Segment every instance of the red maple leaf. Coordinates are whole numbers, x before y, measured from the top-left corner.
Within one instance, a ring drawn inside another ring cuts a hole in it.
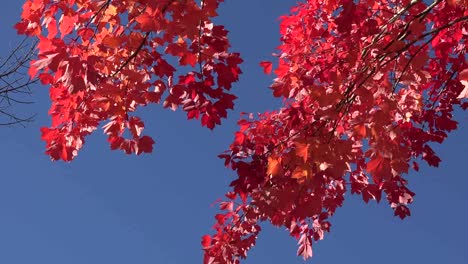
[[[263,70],[265,74],[270,74],[272,70],[272,63],[269,61],[262,61],[261,63],[260,61],[260,66],[263,67]]]

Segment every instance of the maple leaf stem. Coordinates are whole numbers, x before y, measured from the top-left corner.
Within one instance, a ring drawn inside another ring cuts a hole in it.
[[[409,49],[412,45],[424,38],[430,35],[435,34],[426,42],[428,43],[437,36],[438,32],[439,33],[444,29],[448,28],[453,25],[460,22],[467,20],[468,20],[468,16],[463,16],[446,24],[446,25],[440,27],[432,30],[421,35],[419,37],[412,41],[408,43],[402,48],[396,51],[395,50],[396,54],[391,58],[383,63],[380,67],[384,67],[385,66],[392,61],[400,56],[401,56],[402,52]],[[386,58],[386,54],[382,54],[385,56]]]
[[[450,22],[445,25],[427,32],[419,36],[419,37],[408,43],[402,48],[396,51],[396,55],[395,55],[388,60],[379,66],[384,67],[389,63],[401,56],[403,52],[407,50],[413,45],[422,39],[432,34],[432,37],[423,43],[414,54],[412,54],[410,58],[404,67],[404,69],[400,75],[398,79],[394,84],[392,88],[392,93],[394,93],[398,84],[402,77],[405,71],[409,66],[412,61],[418,53],[434,39],[442,30],[450,27],[455,24],[463,21],[468,20],[468,16],[464,16]],[[437,1],[433,3],[432,7],[428,8],[420,13],[422,18],[436,5],[441,1]],[[384,50],[390,46],[393,42],[399,38],[400,34],[396,38],[388,44],[387,44]],[[388,55],[384,53],[381,58],[383,60]],[[408,29],[408,25],[412,22],[409,22],[405,28],[404,33]],[[406,36],[406,33],[401,35]],[[414,17],[417,18],[418,16]]]
[[[396,81],[395,79],[395,81],[392,88],[392,94],[394,94],[397,88],[398,84],[401,80],[404,74],[409,67],[411,63],[420,51],[428,45],[437,35],[436,33],[435,35],[428,40],[422,45],[418,48],[414,54],[413,55],[412,53],[410,58],[406,63],[400,75]]]
[[[453,78],[458,71],[457,70],[453,70],[451,74],[447,80],[446,80],[441,88],[433,100],[428,112],[432,112],[432,111],[434,108],[436,103],[438,102],[439,98],[445,90],[448,84]],[[426,104],[430,103],[428,102],[432,96],[433,94],[433,92],[431,92],[431,93],[425,102],[425,104]],[[421,130],[424,131],[426,128],[426,123],[423,123]]]
[[[275,149],[288,141],[294,137],[300,134],[310,128],[311,126],[320,121],[321,120],[316,120],[309,124],[308,124],[301,129],[288,136],[288,137],[274,145],[274,146],[268,149],[269,150],[262,155],[265,156],[272,152]],[[317,128],[312,135],[313,136],[315,136],[319,131],[322,128],[326,125],[328,121],[325,121],[318,127]]]
[[[384,25],[385,29],[387,25],[390,24],[394,23],[396,20],[413,6],[419,2],[421,0],[412,0],[411,2],[407,4],[404,8],[394,15],[393,17],[388,20],[386,25]]]
[[[104,9],[107,9],[112,1],[113,0],[106,0],[106,1],[99,9],[97,13],[92,16],[88,23],[88,25],[93,22],[93,19],[95,19],[97,15],[104,11],[106,10]]]
[[[438,101],[440,97],[447,87],[449,82],[450,82],[458,71],[459,70],[454,69],[451,74],[449,78],[445,81],[443,85],[434,99],[431,106],[430,110],[433,110],[437,101]]]
[[[429,14],[432,9],[440,3],[443,1],[441,0],[436,0],[424,10],[420,13],[415,16],[415,18],[419,18],[420,22]]]
[[[402,48],[397,51],[395,55],[381,64],[380,67],[383,67],[389,63],[396,60],[407,50],[413,45],[422,39],[430,35],[432,35],[430,39],[426,40],[415,52],[406,63],[399,77],[394,83],[392,87],[392,94],[394,94],[398,84],[411,63],[420,51],[426,47],[442,30],[462,21],[468,20],[468,15],[454,20],[445,25],[427,32],[421,35],[414,40],[408,43]],[[341,112],[342,109],[346,106],[344,113],[340,118],[334,121],[334,124],[328,141],[330,142],[333,134],[337,127],[340,121],[350,108],[356,96],[350,96],[369,79],[376,71],[377,67],[372,67],[371,71],[366,76],[359,84],[352,83],[344,93],[344,97],[336,106],[337,111]],[[391,46],[395,41],[404,39],[408,33],[409,25],[417,18],[422,19],[438,4],[442,1],[438,0],[429,6],[423,11],[417,15],[407,24],[397,37],[386,45],[383,50],[384,50]],[[390,23],[393,23],[392,19],[401,15],[414,5],[418,1],[412,1],[408,6],[399,12],[384,25],[382,32],[377,35],[377,39],[373,39],[372,43],[366,47],[369,47],[376,43],[383,35],[386,30],[386,26]],[[375,57],[380,59],[378,61],[384,61],[388,54],[384,53],[380,56]],[[361,55],[363,58],[367,55],[366,48],[364,48]],[[369,66],[365,66],[362,72],[366,71]],[[454,76],[452,75],[450,79]]]
[[[399,50],[396,52],[398,53],[402,51],[406,50],[411,46],[420,40],[430,35],[435,34],[434,37],[440,32],[444,29],[448,28],[452,26],[457,23],[468,20],[468,16],[463,16],[448,23],[438,28],[436,28],[421,35],[417,38],[409,43]]]
[[[123,68],[129,64],[131,60],[135,58],[142,49],[147,40],[150,33],[151,32],[146,32],[143,39],[135,51],[126,59],[124,63],[120,65],[118,69],[111,75],[111,77],[115,77]]]
[[[386,24],[382,26],[380,33],[373,38],[371,42],[365,47],[364,47],[360,57],[364,58],[367,57],[368,53],[370,47],[374,45],[383,38],[387,30],[388,25],[395,22],[397,18],[407,11],[419,1],[411,1],[407,6],[396,14],[390,19],[388,20]],[[393,44],[397,40],[403,40],[409,33],[408,31],[409,27],[414,20],[419,18],[420,22],[428,15],[433,8],[439,4],[443,0],[437,0],[434,2],[424,10],[418,14],[414,16],[414,18],[405,25],[403,31],[401,31],[399,35],[385,46],[384,49],[385,50]]]
[[[112,0],[106,0],[106,2],[101,5],[101,6],[95,14],[93,14],[84,27],[84,28],[88,28],[89,27],[91,23],[93,23],[95,19],[99,16],[99,20],[101,20],[102,14],[102,12],[106,10],[110,4]],[[94,39],[96,35],[97,27],[94,29],[94,33],[92,39]],[[77,42],[80,36],[76,36],[73,40],[73,42]],[[88,45],[89,47],[89,42]]]
[[[421,39],[429,35],[436,33],[438,33],[444,29],[448,28],[457,23],[468,20],[468,16],[465,16],[458,18],[448,23],[443,26],[440,27],[432,30],[422,35],[421,35],[419,39]]]
[[[92,22],[93,24],[93,20],[99,15],[101,15],[101,13],[106,10],[112,1],[113,0],[106,0],[106,2],[101,5],[101,6],[95,14],[93,14],[93,15],[87,23],[85,27],[87,28]]]
[[[409,4],[399,11],[392,17],[381,27],[381,31],[375,36],[373,38],[370,44],[363,48],[361,55],[364,59],[368,54],[369,48],[374,45],[384,37],[386,32],[387,32],[388,25],[393,23],[401,16],[413,6],[420,1],[418,0],[414,0],[409,3]]]
[[[115,77],[123,68],[129,64],[131,60],[135,58],[142,49],[148,38],[150,33],[150,31],[149,31],[147,32],[146,32],[143,39],[135,51],[127,58],[123,64],[119,66],[119,67],[111,76],[111,77]],[[171,4],[175,2],[177,0],[171,0],[161,9],[161,13],[164,15],[167,10]],[[107,0],[110,1],[112,0]]]

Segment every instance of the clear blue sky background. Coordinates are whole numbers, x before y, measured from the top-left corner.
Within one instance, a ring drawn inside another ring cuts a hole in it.
[[[239,97],[235,110],[223,126],[212,131],[200,127],[198,122],[188,122],[182,113],[163,110],[157,105],[141,111],[147,124],[146,133],[156,136],[155,154],[137,157],[110,151],[101,131],[90,137],[74,163],[51,162],[44,153],[44,144],[40,139],[39,127],[49,125],[47,87],[34,86],[34,106],[16,106],[17,113],[37,113],[36,121],[26,127],[0,127],[0,247],[0,263],[11,264],[130,264],[172,264],[201,263],[200,236],[210,231],[216,211],[210,204],[224,194],[233,175],[216,156],[228,147],[233,137],[239,112],[262,112],[278,105],[267,88],[271,77],[263,75],[258,62],[268,58],[279,43],[277,16],[285,13],[295,1],[247,0],[227,1],[220,11],[219,21],[227,26],[235,50],[241,52],[245,61],[241,80],[233,89]],[[436,264],[443,263],[468,264],[468,174],[466,170],[468,152],[467,135],[467,113],[459,112],[457,116],[462,125],[442,146],[435,146],[443,161],[439,169],[423,167],[420,173],[408,175],[410,185],[417,194],[412,208],[413,216],[403,221],[396,218],[386,203],[365,205],[358,197],[348,196],[344,206],[334,217],[332,231],[324,240],[314,246],[314,256],[310,263],[354,263],[358,264],[415,263]],[[257,245],[250,253],[247,263],[303,263],[302,259],[295,256],[296,242],[284,231],[265,224]],[[20,15],[21,0],[2,1],[0,11],[1,55],[6,55],[10,47],[19,41],[11,27]]]

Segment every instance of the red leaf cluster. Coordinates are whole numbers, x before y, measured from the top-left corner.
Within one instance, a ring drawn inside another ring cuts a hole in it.
[[[38,59],[32,62],[29,72],[32,77],[38,75],[42,83],[50,86],[51,108],[49,112],[52,119],[51,127],[42,129],[42,138],[47,144],[47,152],[53,160],[61,159],[69,162],[75,157],[85,141],[85,137],[97,129],[102,122],[107,122],[103,128],[112,149],[120,149],[127,153],[151,152],[154,141],[149,136],[142,136],[143,121],[131,114],[139,107],[154,103],[162,103],[164,107],[174,110],[180,107],[186,112],[189,119],[201,119],[202,125],[212,129],[227,116],[227,110],[233,108],[235,97],[229,91],[241,72],[239,65],[242,61],[237,53],[229,52],[230,44],[224,26],[214,25],[211,21],[221,0],[205,0],[202,5],[193,0],[187,1],[166,0],[160,1],[128,1],[118,0],[94,1],[72,0],[63,1],[27,0],[23,7],[22,20],[15,26],[18,33],[39,38]],[[130,131],[131,138],[124,138],[124,131]]]
[[[384,196],[396,215],[402,219],[410,215],[409,205],[415,194],[407,188],[408,181],[403,177],[411,167],[418,171],[418,159],[425,160],[430,166],[438,166],[440,160],[430,146],[431,142],[443,143],[448,132],[457,128],[457,122],[452,119],[453,110],[466,96],[467,82],[466,43],[468,39],[468,10],[464,1],[436,1],[431,4],[421,1],[362,1],[340,0],[336,1],[303,1],[293,8],[288,16],[283,16],[280,30],[282,43],[279,47],[277,68],[273,70],[277,77],[271,86],[274,96],[286,98],[284,107],[276,111],[241,120],[230,150],[220,156],[236,174],[228,200],[239,204],[236,210],[217,215],[212,238],[204,240],[205,263],[237,263],[246,256],[260,230],[252,227],[261,220],[286,229],[298,240],[298,254],[305,259],[312,256],[312,241],[321,240],[331,227],[329,219],[343,203],[347,192],[360,195],[366,203],[372,200],[380,201]],[[261,65],[266,73],[270,72],[271,63],[262,61]],[[245,239],[251,244],[246,246]]]

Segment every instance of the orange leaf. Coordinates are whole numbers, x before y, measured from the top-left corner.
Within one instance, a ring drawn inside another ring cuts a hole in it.
[[[466,0],[447,0],[448,4],[453,7],[460,6],[467,7],[468,5],[468,1]]]
[[[362,137],[366,137],[366,127],[363,125],[356,125],[354,128],[355,133],[360,136]]]
[[[303,142],[296,141],[295,144],[296,147],[295,152],[297,156],[302,158],[304,162],[308,162],[307,161],[309,157],[309,153],[308,149],[310,145],[310,144]]]
[[[155,31],[157,31],[157,23],[155,17],[148,14],[148,13],[144,13],[140,15],[135,19],[139,25],[140,30],[144,32]]]
[[[120,46],[121,42],[120,38],[115,36],[108,35],[106,36],[105,36],[101,43],[110,48],[116,48]]]
[[[281,158],[278,158],[268,157],[268,164],[267,171],[267,175],[276,176],[280,173],[282,169],[281,164]]]
[[[456,2],[458,1],[455,0],[447,0],[447,3],[451,6],[456,6]]]
[[[108,5],[106,9],[105,14],[109,16],[116,16],[118,12],[117,11],[117,7],[111,4],[109,5]]]
[[[310,177],[312,177],[312,172],[310,166],[307,164],[302,164],[304,165],[297,166],[294,170],[291,177],[298,180],[299,182],[303,182],[306,179]]]

